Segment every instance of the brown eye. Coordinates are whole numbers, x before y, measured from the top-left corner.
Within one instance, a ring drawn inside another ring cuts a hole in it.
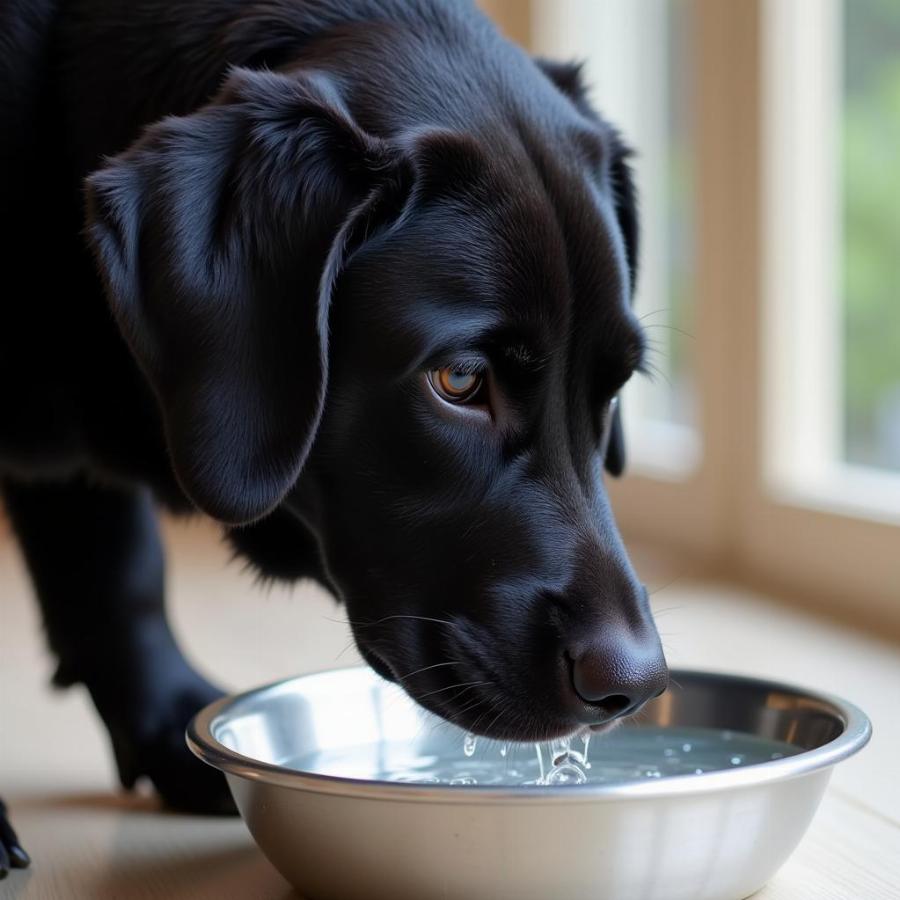
[[[484,379],[480,373],[465,372],[450,366],[429,371],[429,379],[433,388],[440,397],[449,403],[462,404],[473,398],[478,392]]]

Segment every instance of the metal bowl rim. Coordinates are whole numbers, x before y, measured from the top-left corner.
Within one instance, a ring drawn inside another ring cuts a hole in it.
[[[295,790],[354,797],[405,802],[471,803],[529,803],[603,801],[630,799],[646,800],[755,787],[811,774],[830,767],[863,749],[872,735],[871,721],[859,707],[834,695],[766,679],[702,669],[673,669],[673,679],[703,678],[721,683],[739,683],[747,687],[792,694],[829,705],[843,722],[843,732],[826,744],[785,758],[733,769],[608,785],[528,786],[438,785],[350,778],[299,771],[245,756],[223,745],[213,735],[213,728],[230,707],[267,694],[277,694],[295,682],[342,672],[367,670],[366,666],[351,666],[304,673],[219,699],[197,713],[186,728],[187,745],[200,760],[227,774]]]

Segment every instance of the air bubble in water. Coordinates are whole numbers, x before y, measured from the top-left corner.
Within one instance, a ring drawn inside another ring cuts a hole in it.
[[[550,743],[550,754],[551,758],[555,764],[569,755],[571,747],[571,739],[567,737],[552,740]]]
[[[732,765],[736,766],[740,765],[743,761],[743,757],[739,755],[735,755],[730,758],[730,761]]]
[[[694,773],[699,775],[704,773],[704,770],[701,768],[696,768],[694,771]]]
[[[463,748],[466,757],[471,757],[475,752],[477,741],[477,736],[470,732],[465,735]]]
[[[588,760],[588,750],[591,737],[591,731],[586,731],[582,734],[583,750],[582,756],[583,758],[583,764],[586,769],[591,768],[590,762]]]
[[[776,752],[771,754],[770,759],[774,760],[783,758],[783,754],[779,752]]]
[[[675,752],[675,750],[671,748],[665,748],[663,752],[663,753],[665,757],[670,757],[674,756]]]
[[[682,751],[686,753],[691,752],[692,748],[692,744],[688,743],[684,743],[683,745],[682,743]]]
[[[473,776],[466,774],[462,774],[451,779],[449,783],[452,785],[474,785],[478,784],[477,779]]]
[[[544,783],[548,785],[584,784],[587,780],[587,776],[581,768],[575,765],[568,763],[560,765],[555,765],[548,774]]]
[[[506,757],[508,752],[508,743],[503,743],[500,748],[500,753],[501,757]]]

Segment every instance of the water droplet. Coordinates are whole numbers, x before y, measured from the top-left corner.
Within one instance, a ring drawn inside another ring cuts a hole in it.
[[[734,755],[730,759],[731,764],[736,766],[740,765],[743,761],[743,757],[739,755]]]
[[[542,750],[540,744],[536,743],[534,744],[536,753],[539,770],[539,778],[537,783],[542,784],[544,783],[544,778],[545,774]]]
[[[566,764],[555,766],[548,774],[545,783],[549,785],[557,785],[580,784],[586,783],[587,779],[586,775],[578,766],[567,763]]]
[[[466,757],[471,757],[475,751],[477,743],[477,736],[472,733],[468,733],[465,735],[463,748]]]
[[[503,743],[500,748],[500,753],[501,757],[506,757],[508,752],[508,743]]]
[[[692,748],[692,744],[690,743],[686,743],[682,744],[682,751],[686,753],[691,752]]]
[[[704,770],[701,768],[696,768],[694,771],[694,773],[699,775],[704,773]]]

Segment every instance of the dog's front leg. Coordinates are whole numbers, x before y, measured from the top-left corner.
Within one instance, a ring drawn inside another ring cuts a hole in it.
[[[232,806],[223,777],[191,756],[184,741],[184,727],[194,712],[222,694],[186,663],[169,628],[164,609],[164,559],[153,506],[146,493],[114,489],[79,480],[62,483],[4,483],[3,490],[10,517],[18,537],[40,601],[49,642],[59,664],[54,680],[58,685],[85,684],[109,732],[122,785],[130,789],[139,777],[148,776],[168,806],[200,813],[230,811]]]

